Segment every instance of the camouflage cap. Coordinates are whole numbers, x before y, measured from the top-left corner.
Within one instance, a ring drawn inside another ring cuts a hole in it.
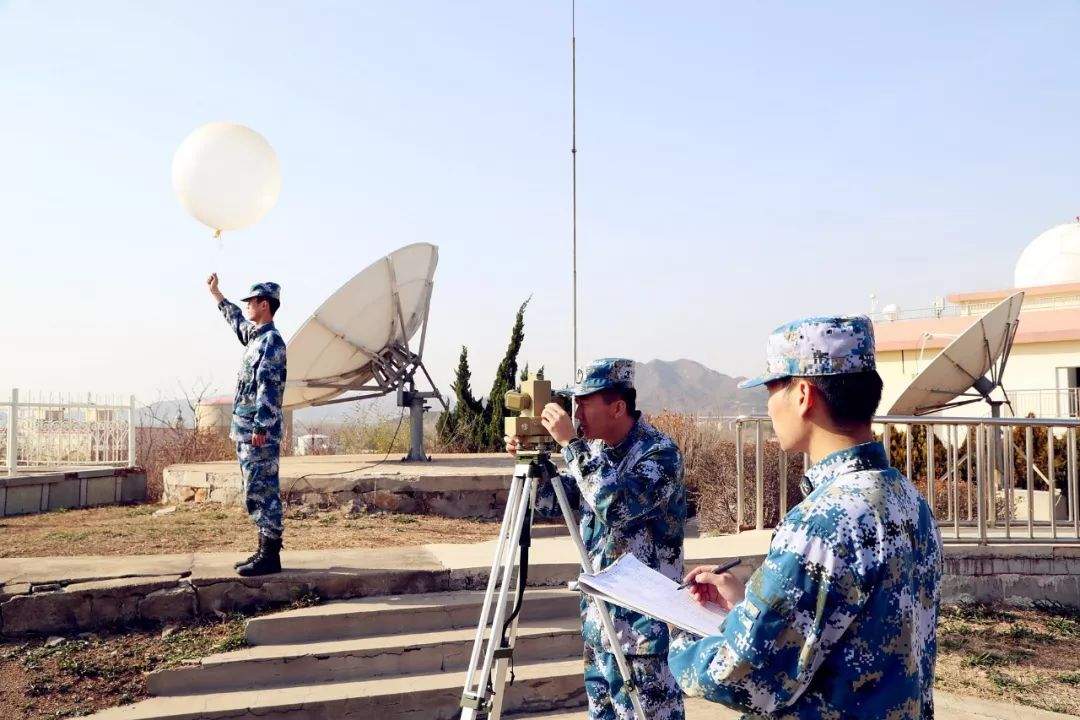
[[[841,316],[808,318],[781,325],[770,334],[767,344],[767,368],[763,375],[740,383],[738,388],[750,388],[788,377],[805,377],[835,375],[876,370],[873,324],[867,316]]]
[[[633,388],[635,368],[633,360],[624,358],[601,358],[590,362],[585,367],[577,369],[576,382],[569,390],[569,394],[575,397],[579,397],[610,388]]]
[[[272,282],[257,283],[252,285],[247,295],[240,300],[246,301],[256,297],[265,298],[271,298],[280,301],[280,293],[281,289],[279,284]]]

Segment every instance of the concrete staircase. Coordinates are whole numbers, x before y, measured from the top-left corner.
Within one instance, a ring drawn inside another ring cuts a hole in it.
[[[459,703],[483,595],[476,591],[451,592],[360,599],[289,611],[250,620],[247,626],[248,649],[205,657],[195,664],[154,672],[147,678],[151,699],[96,714],[97,720],[193,720],[228,719],[292,720],[341,718],[443,720],[460,716]],[[561,589],[529,589],[522,613],[515,653],[515,684],[508,689],[504,712],[515,715],[581,708],[585,704],[577,594]]]

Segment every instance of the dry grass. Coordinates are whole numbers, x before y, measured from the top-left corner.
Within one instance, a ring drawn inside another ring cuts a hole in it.
[[[737,530],[736,443],[713,426],[698,424],[692,416],[667,411],[649,418],[651,423],[674,439],[683,454],[685,480],[690,498],[697,509],[703,531],[711,533],[729,533]],[[780,449],[777,441],[766,437],[763,447],[762,471],[764,492],[762,497],[765,527],[775,526],[780,521]],[[754,527],[756,514],[755,480],[757,463],[752,430],[748,430],[743,450],[745,484],[741,530]],[[787,475],[787,509],[793,507],[803,498],[798,484],[803,475],[801,455],[788,456]]]
[[[156,517],[152,514],[163,507],[159,505],[114,506],[2,518],[0,528],[4,541],[0,547],[0,557],[20,557],[94,555],[141,555],[198,552],[248,552],[252,547],[255,530],[243,509],[210,504],[179,506],[174,513]],[[415,515],[378,513],[350,516],[335,510],[316,512],[308,517],[299,517],[296,511],[287,511],[285,523],[286,550],[396,547],[435,543],[462,543],[489,539],[498,533],[498,522]]]
[[[142,427],[137,429],[137,465],[146,471],[147,485],[147,497],[151,502],[161,499],[163,487],[163,470],[169,465],[181,463],[228,460],[235,459],[235,445],[224,432],[201,431],[177,425],[162,427]]]
[[[938,638],[939,650],[936,671],[936,687],[963,695],[971,695],[1069,714],[1080,714],[1080,611],[1058,606],[1046,606],[1039,610],[998,609],[972,605],[944,607],[939,619]]]
[[[157,626],[111,630],[68,637],[62,644],[49,648],[43,640],[0,644],[0,717],[33,720],[81,716],[116,705],[134,702],[147,696],[144,673],[215,653],[237,649],[245,645],[243,616],[233,616],[217,620],[174,625],[166,638]]]

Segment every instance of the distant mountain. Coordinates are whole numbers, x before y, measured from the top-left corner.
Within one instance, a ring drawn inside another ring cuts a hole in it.
[[[762,388],[739,390],[736,385],[744,378],[729,376],[711,369],[695,361],[686,359],[667,361],[657,359],[646,363],[636,363],[636,376],[635,383],[638,393],[638,406],[647,413],[665,410],[706,415],[764,414],[766,410],[767,392]]]
[[[765,413],[767,394],[763,388],[739,391],[736,384],[744,378],[727,376],[690,359],[667,361],[657,359],[646,363],[636,363],[636,382],[639,408],[650,413],[665,410],[711,416]],[[355,420],[369,421],[400,418],[401,411],[396,405],[394,395],[376,399],[297,410],[293,418],[298,427],[312,427]],[[157,426],[175,423],[178,413],[184,425],[191,427],[194,417],[187,400],[162,400],[137,409],[137,424],[145,426]],[[433,411],[427,415],[434,418],[441,407],[436,402],[429,402]]]

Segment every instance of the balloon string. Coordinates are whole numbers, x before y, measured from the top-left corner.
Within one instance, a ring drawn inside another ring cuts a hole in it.
[[[219,251],[223,250],[223,240],[221,239],[221,235],[222,231],[220,229],[216,229],[213,236],[217,243]]]

